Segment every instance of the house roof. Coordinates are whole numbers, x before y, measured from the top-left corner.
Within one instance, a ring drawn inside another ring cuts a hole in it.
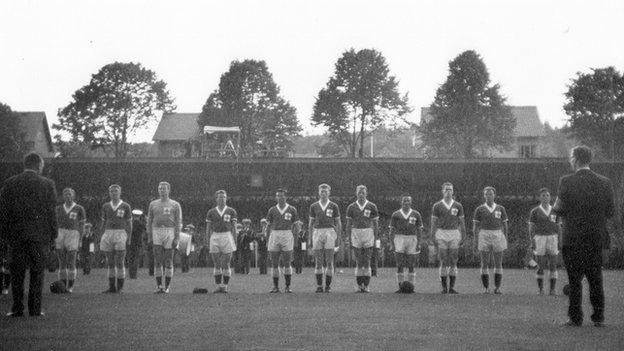
[[[152,140],[157,141],[163,141],[167,140],[172,141],[185,141],[199,138],[200,130],[197,120],[199,113],[164,113],[161,119]]]
[[[536,106],[510,106],[513,116],[516,117],[516,126],[514,132],[514,137],[539,137],[544,135],[544,126],[540,120]],[[421,121],[430,119],[430,107],[421,107]]]
[[[45,112],[41,111],[21,111],[16,113],[20,116],[20,123],[21,127],[25,133],[25,142],[32,142],[36,141],[39,131],[43,128],[48,145],[49,152],[53,151],[52,139]]]

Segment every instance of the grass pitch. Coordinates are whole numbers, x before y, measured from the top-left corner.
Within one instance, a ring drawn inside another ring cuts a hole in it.
[[[5,350],[266,350],[396,350],[567,350],[624,349],[624,271],[608,271],[604,273],[607,312],[605,328],[595,328],[588,319],[591,312],[586,285],[584,289],[585,325],[579,328],[563,327],[559,325],[566,320],[567,300],[565,296],[537,296],[533,270],[506,270],[503,280],[503,295],[483,295],[478,270],[460,269],[457,286],[460,295],[440,295],[436,269],[419,269],[415,295],[394,294],[396,287],[394,269],[381,269],[378,278],[371,279],[372,294],[354,293],[355,281],[352,268],[335,275],[331,293],[316,294],[313,271],[307,268],[302,275],[293,275],[293,294],[268,294],[272,284],[270,276],[258,275],[256,270],[249,275],[235,275],[232,279],[229,294],[194,295],[190,292],[196,287],[214,288],[211,269],[199,269],[183,274],[176,271],[170,295],[153,295],[154,281],[143,268],[137,280],[127,280],[124,293],[120,295],[100,294],[107,287],[106,270],[95,270],[88,276],[79,275],[73,295],[51,295],[47,287],[57,276],[47,273],[43,307],[47,315],[39,318],[0,318],[0,349]],[[11,305],[11,296],[0,296],[0,311],[8,311]],[[557,288],[559,295],[566,278],[564,272]]]

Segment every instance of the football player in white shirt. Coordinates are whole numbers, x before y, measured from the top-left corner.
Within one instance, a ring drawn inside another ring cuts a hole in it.
[[[155,293],[169,293],[169,288],[173,273],[173,258],[174,250],[177,246],[182,225],[182,213],[180,203],[169,198],[171,185],[167,182],[160,182],[158,187],[159,199],[151,202],[148,209],[147,232],[148,242],[153,243],[154,261],[154,270],[157,287]],[[163,267],[164,265],[165,285],[163,289],[162,285]]]

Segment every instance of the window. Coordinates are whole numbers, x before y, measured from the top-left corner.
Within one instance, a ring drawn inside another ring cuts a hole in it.
[[[520,152],[520,157],[523,158],[534,158],[538,155],[536,155],[537,146],[535,145],[521,145]]]

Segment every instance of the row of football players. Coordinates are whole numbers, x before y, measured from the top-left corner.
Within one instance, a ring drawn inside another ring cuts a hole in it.
[[[158,186],[159,199],[150,202],[147,217],[147,235],[154,248],[156,293],[168,293],[173,273],[173,253],[177,246],[182,225],[182,211],[179,203],[170,198],[170,184],[162,181]],[[503,252],[507,247],[508,218],[504,207],[494,202],[496,193],[492,186],[483,189],[484,203],[475,210],[473,217],[474,244],[481,257],[481,279],[485,292],[489,293],[489,267],[494,266],[494,294],[501,294]],[[442,186],[443,199],[433,204],[431,230],[440,260],[439,274],[443,293],[456,294],[455,285],[457,273],[458,248],[466,235],[465,217],[462,205],[453,199],[453,185],[445,182]],[[334,249],[340,244],[342,228],[339,206],[329,199],[331,188],[326,183],[318,186],[319,200],[309,207],[309,227],[312,233],[312,244],[315,260],[316,292],[330,292],[334,268]],[[101,234],[100,249],[106,256],[109,287],[104,293],[118,293],[122,291],[125,278],[125,250],[132,231],[131,209],[129,204],[121,200],[121,186],[114,184],[109,187],[110,202],[104,204],[101,211]],[[375,204],[367,200],[367,188],[363,184],[356,187],[356,201],[347,207],[345,229],[355,253],[356,262],[355,275],[359,292],[369,292],[372,249],[379,244],[378,210]],[[289,262],[281,271],[285,282],[284,292],[291,292],[293,235],[299,231],[301,224],[296,208],[288,204],[285,189],[278,189],[275,194],[277,204],[270,208],[266,217],[268,244],[272,265],[273,293],[279,293],[280,262]],[[208,211],[206,233],[209,238],[209,252],[214,263],[215,294],[227,292],[231,273],[230,259],[235,250],[237,211],[227,205],[227,192],[219,189],[216,193],[216,206]],[[557,271],[555,266],[560,229],[557,217],[551,212],[550,195],[548,189],[540,189],[540,205],[531,210],[529,228],[534,250],[539,262],[537,280],[540,294],[543,294],[544,266],[550,269],[550,294],[555,294]],[[389,226],[391,240],[397,263],[397,283],[416,280],[414,270],[419,239],[422,239],[423,225],[421,214],[411,207],[411,196],[403,195],[400,208],[392,214]],[[55,243],[60,262],[59,277],[71,293],[76,276],[76,252],[85,221],[85,210],[74,202],[75,192],[69,188],[63,190],[64,203],[56,208],[60,231]]]

